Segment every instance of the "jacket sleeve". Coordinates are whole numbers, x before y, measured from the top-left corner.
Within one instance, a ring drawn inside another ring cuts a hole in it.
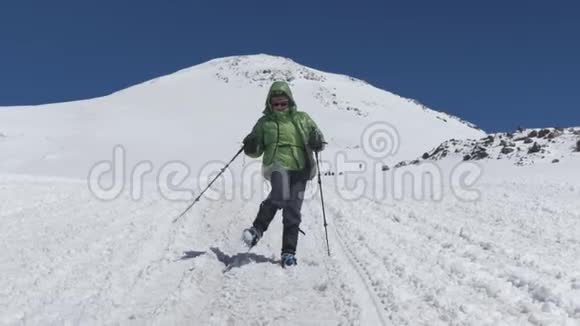
[[[304,116],[305,120],[305,124],[307,128],[308,133],[307,136],[309,140],[313,135],[314,133],[318,134],[316,136],[321,140],[322,144],[322,151],[325,147],[326,142],[322,132],[315,122],[314,121],[306,112],[302,112]]]
[[[251,134],[253,134],[256,140],[256,144],[257,144],[255,152],[245,152],[249,157],[256,158],[260,157],[263,153],[264,149],[263,128],[263,119],[259,119],[254,126],[252,130]]]

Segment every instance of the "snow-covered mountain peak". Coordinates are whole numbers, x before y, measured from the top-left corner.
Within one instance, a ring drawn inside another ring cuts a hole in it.
[[[208,66],[214,67],[220,70],[228,69],[232,71],[247,70],[251,70],[253,69],[258,70],[268,66],[282,69],[293,70],[298,70],[304,67],[291,59],[285,57],[266,54],[252,54],[250,55],[243,55],[231,56],[213,59],[199,65],[199,67]]]
[[[26,111],[19,108],[5,108],[0,113],[0,131],[5,135],[0,142],[0,148],[6,159],[0,160],[0,168],[6,171],[55,175],[85,176],[92,165],[110,157],[113,147],[120,144],[128,151],[133,162],[148,161],[161,165],[169,161],[185,162],[196,172],[208,161],[227,157],[240,146],[240,142],[261,115],[268,89],[273,81],[284,80],[291,85],[299,110],[309,113],[324,132],[329,144],[326,155],[331,158],[337,153],[347,151],[351,160],[369,161],[382,156],[388,165],[404,159],[410,159],[448,139],[478,138],[486,134],[472,125],[444,113],[432,110],[417,102],[378,88],[352,77],[316,70],[282,57],[259,54],[214,59],[174,73],[151,80],[101,98],[45,106],[29,107]],[[367,155],[383,134],[396,143],[396,152],[384,147],[385,155]],[[196,151],[203,151],[203,155],[191,155]]]
[[[220,80],[226,83],[234,82],[252,84],[261,87],[267,87],[274,81],[285,81],[292,85],[297,81],[305,81],[326,82],[330,76],[347,79],[360,84],[366,84],[362,81],[351,77],[326,73],[297,63],[289,58],[264,54],[250,55],[234,56],[216,59],[206,62],[198,67],[211,67],[215,72],[215,76]]]
[[[201,83],[208,88],[208,82],[217,82],[222,85],[239,89],[248,87],[267,88],[273,81],[287,81],[292,87],[305,82],[312,84],[319,85],[326,90],[335,88],[335,83],[345,83],[350,87],[372,87],[365,81],[347,75],[325,72],[300,64],[289,58],[265,54],[253,54],[249,55],[239,55],[213,59],[178,71],[173,73],[155,78],[114,93],[115,95],[126,94],[134,95],[135,90],[144,90],[149,93],[152,85],[154,92],[165,86],[173,89],[177,83],[178,85]],[[380,90],[394,96],[394,94]]]

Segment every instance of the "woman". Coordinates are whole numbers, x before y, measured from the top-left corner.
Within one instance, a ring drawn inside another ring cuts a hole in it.
[[[271,85],[266,101],[266,106],[263,112],[263,116],[258,120],[251,132],[243,141],[245,154],[256,159],[263,154],[262,165],[263,176],[270,181],[272,188],[270,193],[260,206],[252,227],[244,230],[243,239],[249,247],[255,246],[280,208],[283,212],[283,237],[281,261],[283,267],[295,265],[297,261],[295,257],[301,216],[301,209],[306,183],[316,175],[316,164],[313,153],[323,151],[325,144],[324,137],[310,116],[304,112],[298,111],[291,90],[286,82],[278,81]]]

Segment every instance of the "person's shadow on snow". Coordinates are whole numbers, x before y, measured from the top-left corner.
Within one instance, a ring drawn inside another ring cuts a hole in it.
[[[262,255],[251,253],[238,253],[234,256],[230,256],[224,253],[218,248],[213,247],[209,249],[216,255],[216,256],[219,261],[223,263],[226,267],[223,272],[225,273],[233,268],[238,268],[253,262],[256,263],[264,263],[279,264],[280,262],[274,259],[266,257]]]

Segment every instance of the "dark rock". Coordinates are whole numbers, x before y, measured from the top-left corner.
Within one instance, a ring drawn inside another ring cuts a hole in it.
[[[424,153],[422,156],[422,159],[425,160],[429,158],[429,154],[428,153]]]
[[[479,159],[487,158],[490,155],[486,152],[481,152],[477,153],[478,160]]]
[[[421,162],[418,160],[414,160],[409,163],[413,165],[417,165]]]
[[[430,155],[434,157],[436,155],[441,152],[445,150],[447,148],[443,145],[441,145]]]
[[[529,148],[528,152],[529,154],[536,153],[540,152],[541,146],[536,142],[535,141],[533,146]]]
[[[476,146],[478,147],[474,150],[477,151],[484,151],[488,150],[486,148],[481,146]]]
[[[524,144],[529,144],[533,142],[534,142],[531,138],[527,138],[524,140]]]
[[[552,132],[548,129],[542,129],[538,134],[538,138],[542,138],[551,133]]]
[[[472,157],[472,159],[479,160],[485,158],[486,158],[490,155],[486,152],[485,148],[484,150],[478,150],[474,151],[471,155]]]
[[[500,142],[500,146],[509,147],[514,147],[515,145],[514,143],[503,140]]]
[[[488,145],[494,142],[494,136],[490,135],[489,136],[482,139],[486,145]]]
[[[390,170],[389,166],[387,165],[383,165],[381,169],[382,171],[386,171]],[[342,175],[342,172],[341,173]]]
[[[512,134],[514,133],[507,133],[506,136],[511,139],[511,137],[512,139],[514,135]]]
[[[527,137],[519,137],[515,139],[513,140],[515,141],[520,141],[528,139]]]
[[[578,142],[576,144],[576,151],[579,152],[580,152],[580,140],[578,140]]]
[[[557,159],[555,159],[551,162],[554,163],[558,163],[561,162]]]
[[[550,133],[547,137],[549,139],[553,139],[558,137],[562,135],[563,133],[563,132],[556,130],[554,130],[554,131]]]
[[[463,161],[468,161],[472,158],[471,157],[470,155],[466,155],[463,157]]]
[[[404,161],[402,161],[398,163],[394,166],[394,168],[398,168],[403,167],[408,165],[408,162]]]
[[[501,151],[502,154],[507,154],[511,153],[515,151],[514,148],[508,147],[503,147]]]
[[[531,138],[538,137],[538,132],[535,130],[533,131],[528,134],[528,138]]]

